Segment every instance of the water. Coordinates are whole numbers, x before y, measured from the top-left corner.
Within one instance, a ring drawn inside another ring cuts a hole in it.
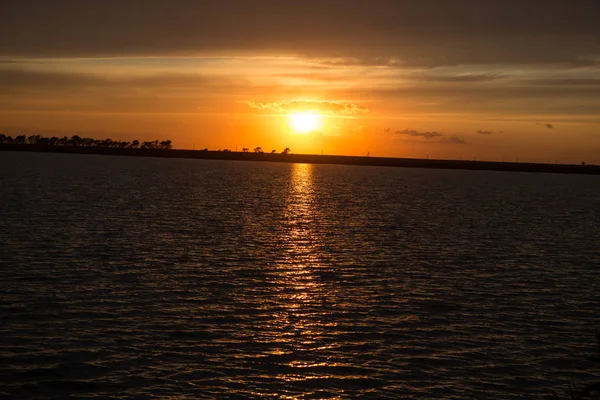
[[[585,358],[595,351],[594,329],[599,327],[600,293],[600,178],[588,176],[189,160],[0,152],[0,397],[17,398],[330,398],[481,399],[544,398],[551,390],[564,391],[572,381],[579,387],[598,380],[598,367]]]

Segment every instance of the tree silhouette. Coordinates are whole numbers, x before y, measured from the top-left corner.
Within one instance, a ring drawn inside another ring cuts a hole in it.
[[[55,136],[49,138],[38,135],[33,135],[27,136],[23,135],[19,135],[13,138],[4,134],[0,134],[0,144],[10,144],[29,145],[41,147],[54,147],[58,146],[73,147],[87,147],[131,149],[135,149],[140,148],[140,144],[139,140],[127,141],[120,141],[107,138],[103,140],[84,137],[78,135],[74,135],[70,138],[66,136],[59,138]],[[146,149],[154,149],[169,150],[173,148],[171,140],[155,140],[141,143],[141,148]]]
[[[286,154],[286,155],[290,153],[291,151],[289,147],[287,148],[285,148],[282,152],[281,154]]]
[[[171,140],[167,140],[165,141],[161,141],[159,145],[161,149],[168,150],[172,148],[172,144]]]
[[[28,137],[27,136],[26,142],[27,144],[34,145],[38,143],[41,139],[41,136],[39,135],[33,135]]]
[[[82,146],[87,147],[91,147],[95,145],[95,140],[91,138],[82,138],[80,144]]]
[[[242,148],[242,152],[247,153],[249,150],[249,148]]]
[[[69,143],[71,145],[76,147],[80,145],[82,143],[82,139],[81,137],[77,135],[73,135],[70,140]]]
[[[263,151],[261,147],[256,147],[254,150],[255,153],[263,153]]]

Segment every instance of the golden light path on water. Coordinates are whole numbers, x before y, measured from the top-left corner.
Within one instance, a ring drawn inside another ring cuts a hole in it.
[[[274,324],[278,329],[286,333],[282,335],[281,340],[296,350],[303,350],[311,347],[319,333],[316,324],[308,320],[309,314],[305,308],[312,308],[317,297],[316,293],[321,289],[311,273],[310,268],[316,261],[314,249],[317,238],[313,232],[314,214],[313,166],[309,164],[292,164],[289,189],[285,214],[286,218],[287,236],[283,241],[286,245],[283,262],[278,266],[279,282],[284,289],[277,294],[277,300],[282,306],[281,311],[274,315]],[[310,362],[304,362],[291,361],[293,367],[311,366]],[[301,377],[291,375],[282,375],[279,379],[294,380]]]
[[[329,287],[315,272],[323,268],[320,251],[322,238],[316,228],[320,218],[315,195],[314,179],[315,167],[309,164],[292,164],[289,188],[284,218],[286,229],[285,237],[280,239],[284,246],[281,260],[274,273],[276,311],[273,315],[270,332],[275,336],[267,339],[281,344],[271,354],[283,357],[288,371],[298,371],[295,373],[283,372],[275,374],[275,379],[303,386],[303,380],[307,388],[316,388],[326,386],[329,379],[341,378],[332,371],[345,366],[332,356],[332,349],[339,346],[329,334],[338,323],[328,315],[331,311],[329,302],[335,295],[333,288]],[[301,398],[290,393],[279,398]],[[340,398],[335,396],[326,395],[327,398]],[[344,379],[357,378],[345,375]]]

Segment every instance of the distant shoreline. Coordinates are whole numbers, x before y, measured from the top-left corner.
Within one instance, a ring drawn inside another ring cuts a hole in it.
[[[483,161],[457,160],[436,160],[405,158],[325,155],[262,153],[198,150],[121,148],[99,147],[53,146],[41,146],[25,144],[0,144],[0,151],[47,152],[51,153],[107,155],[124,156],[197,159],[251,161],[292,163],[327,164],[421,168],[501,171],[551,173],[600,175],[600,166],[590,165],[528,163]]]

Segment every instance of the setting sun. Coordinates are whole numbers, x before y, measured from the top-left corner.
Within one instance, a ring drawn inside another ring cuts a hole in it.
[[[301,133],[306,133],[314,131],[320,128],[322,124],[321,116],[313,112],[298,112],[290,115],[290,121],[292,126],[296,132]]]

